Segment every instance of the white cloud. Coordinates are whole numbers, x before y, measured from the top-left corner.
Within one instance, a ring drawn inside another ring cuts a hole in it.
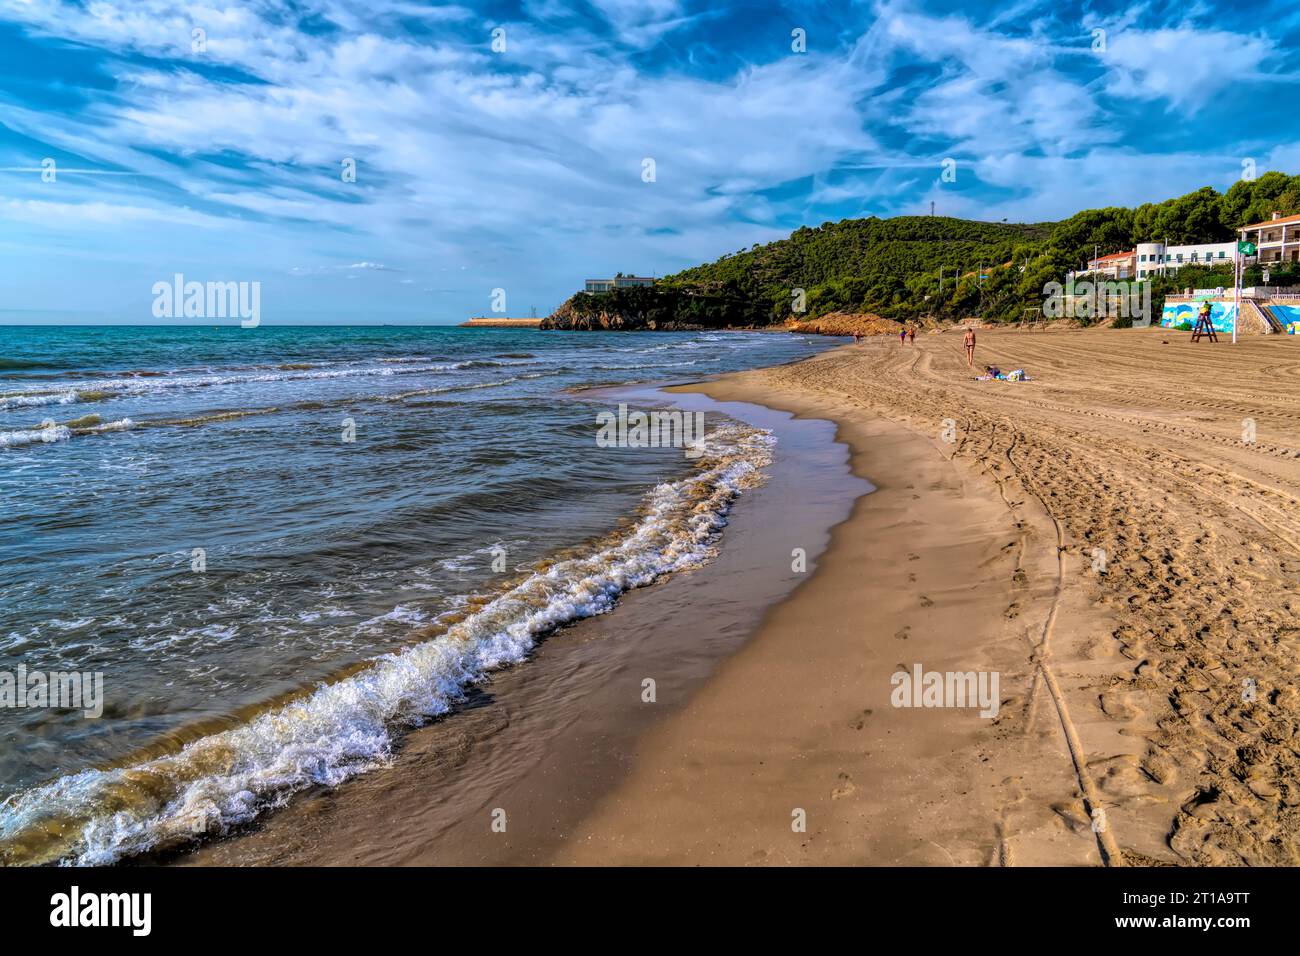
[[[1101,59],[1107,68],[1107,91],[1114,96],[1147,100],[1164,100],[1173,108],[1203,104],[1231,85],[1262,76],[1259,66],[1269,61],[1277,51],[1274,42],[1262,36],[1249,36],[1217,30],[1184,27],[1151,30],[1126,29],[1107,37],[1107,50]]]
[[[79,202],[71,202],[25,199],[0,196],[0,219],[38,225],[69,231],[98,226],[118,226],[130,223],[163,223],[188,227],[222,228],[227,225],[226,220],[183,207],[147,206],[122,204],[91,200]]]
[[[904,50],[910,58],[934,65],[942,75],[901,106],[904,124],[918,136],[958,139],[958,148],[975,157],[1012,149],[1037,149],[1064,154],[1117,134],[1094,128],[1100,109],[1084,81],[1069,76],[1055,64],[1060,50],[1038,38],[1009,37],[960,16],[933,17],[900,5],[882,6],[878,29],[894,54]]]

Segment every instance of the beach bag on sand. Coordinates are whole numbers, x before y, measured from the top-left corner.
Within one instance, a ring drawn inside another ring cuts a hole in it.
[[[1016,369],[1009,373],[1007,377],[1008,381],[1025,381],[1028,377],[1023,369]]]

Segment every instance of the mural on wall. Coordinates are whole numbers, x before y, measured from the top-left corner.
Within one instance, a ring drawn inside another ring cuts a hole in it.
[[[1194,328],[1200,308],[1201,302],[1166,303],[1163,308],[1161,327],[1190,331]],[[1231,303],[1211,302],[1211,324],[1217,332],[1231,333],[1237,307]]]
[[[1282,324],[1290,334],[1300,334],[1300,305],[1289,305],[1273,304],[1269,307],[1274,315]]]

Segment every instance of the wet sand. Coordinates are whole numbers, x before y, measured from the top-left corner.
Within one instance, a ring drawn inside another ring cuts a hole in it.
[[[765,611],[815,571],[832,527],[871,486],[850,474],[847,448],[835,443],[829,422],[793,422],[790,415],[755,406],[720,405],[698,394],[676,398],[675,404],[734,416],[774,431],[780,443],[766,483],[742,493],[731,513],[718,557],[707,565],[624,595],[613,613],[577,622],[548,637],[525,665],[497,672],[454,714],[402,737],[391,765],[356,778],[338,788],[300,794],[244,832],[162,861],[186,865],[298,865],[539,864],[552,859],[603,795],[620,784],[634,763],[637,737],[683,704],[716,667],[756,630]],[[588,391],[583,398],[648,407],[668,400],[650,387]],[[807,549],[807,570],[793,572],[790,560],[771,562],[772,553],[790,551],[789,540]],[[495,810],[504,811],[505,832],[492,830]],[[645,680],[654,680],[654,701],[647,701]]]
[[[922,335],[907,349],[886,338],[835,350],[798,364],[732,375],[695,388],[719,400],[754,402],[835,424],[855,472],[873,482],[805,575],[790,571],[794,547],[818,555],[826,533],[804,519],[827,463],[778,454],[772,483],[741,498],[715,563],[627,596],[613,613],[557,633],[527,665],[497,676],[467,711],[408,736],[392,767],[297,801],[253,832],[182,858],[197,863],[915,864],[954,865],[1294,864],[1300,861],[1300,704],[1296,688],[1300,627],[1294,604],[1300,579],[1300,341],[1270,337],[1211,345],[1158,329],[981,334],[977,360],[1030,371],[1031,383],[973,382],[955,334]],[[894,708],[891,676],[919,664],[927,671],[998,672],[1000,708],[990,720],[971,708]],[[642,680],[657,677],[657,703],[642,703]],[[507,832],[491,832],[491,812],[506,810]]]

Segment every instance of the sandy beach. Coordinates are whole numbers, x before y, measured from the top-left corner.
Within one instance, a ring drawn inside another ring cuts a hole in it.
[[[1236,345],[1191,345],[1185,332],[1117,330],[1070,333],[981,333],[976,361],[1029,370],[1033,382],[974,382],[955,334],[921,336],[913,348],[878,338],[787,367],[729,376],[704,390],[832,419],[854,451],[854,466],[879,486],[836,531],[821,572],[769,616],[761,630],[680,713],[646,737],[630,781],[608,797],[558,859],[575,863],[797,863],[1294,865],[1298,855],[1296,588],[1300,565],[1300,410],[1295,399],[1300,342],[1254,336]],[[916,662],[932,670],[1000,669],[1002,708],[993,721],[963,710],[891,708],[889,675]],[[794,807],[807,811],[807,833],[791,832]]]
[[[247,834],[208,845],[177,863],[682,865],[835,864],[971,866],[1294,865],[1298,860],[1296,589],[1300,568],[1300,412],[1293,392],[1300,375],[1300,342],[1270,337],[1196,347],[1183,332],[1105,330],[1080,332],[981,332],[976,362],[1029,370],[1031,382],[975,381],[955,333],[923,335],[909,348],[882,337],[792,364],[725,376],[680,390],[793,413],[796,421],[830,422],[853,471],[873,484],[824,540],[808,540],[807,501],[845,490],[809,481],[846,466],[810,457],[826,442],[789,445],[771,483],[742,498],[717,562],[628,596],[612,614],[580,623],[547,641],[527,665],[501,674],[463,712],[408,736],[392,766],[338,789],[304,795]],[[971,706],[894,707],[894,675],[915,670],[998,675],[995,716]],[[638,696],[643,674],[659,675],[662,704],[648,709]],[[509,833],[491,831],[490,813],[510,807]],[[790,575],[797,548],[815,556],[807,571]],[[734,606],[705,612],[724,593]]]

